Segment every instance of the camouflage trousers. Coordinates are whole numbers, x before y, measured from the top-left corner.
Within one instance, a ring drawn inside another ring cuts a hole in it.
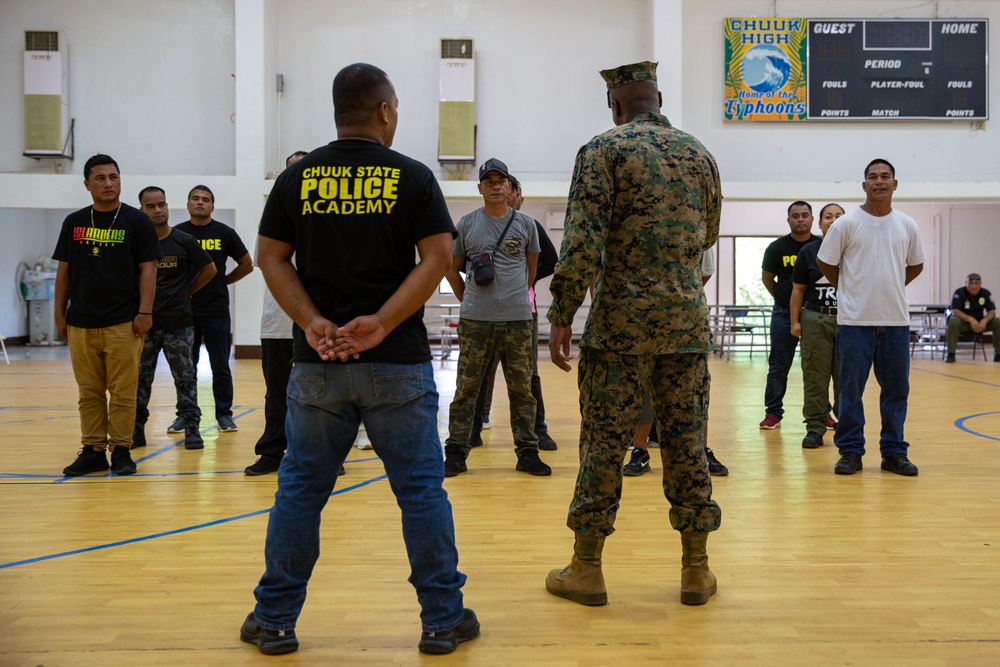
[[[529,450],[537,450],[539,441],[534,429],[536,402],[531,392],[531,381],[534,365],[532,347],[532,321],[496,322],[462,319],[458,322],[459,355],[455,396],[450,406],[449,433],[445,448],[446,454],[459,454],[465,459],[469,453],[468,439],[472,431],[477,399],[486,373],[495,368],[494,359],[501,365],[507,387],[515,449],[518,456]]]
[[[708,472],[702,428],[706,419],[710,382],[706,354],[624,355],[582,346],[578,372],[582,421],[580,440],[580,468],[566,525],[577,533],[598,537],[611,535],[622,495],[623,463],[640,417],[644,391],[650,391],[658,424],[664,495],[670,504],[669,521],[675,530],[690,533],[715,531],[721,523],[721,509],[712,498],[712,482]]]
[[[192,353],[193,335],[193,326],[171,330],[150,330],[145,335],[139,363],[139,373],[136,400],[136,425],[145,426],[149,415],[148,406],[159,353],[162,350],[170,368],[177,394],[177,416],[183,419],[185,425],[196,426],[200,424],[201,411],[198,405],[197,392],[197,382]]]
[[[824,315],[804,308],[800,314],[801,333],[800,348],[803,383],[803,420],[807,428],[807,432],[825,434],[826,430],[825,423],[831,411],[829,396],[831,380],[833,384],[834,404],[832,408],[834,415],[839,413],[839,366],[836,347],[837,325],[837,315]]]

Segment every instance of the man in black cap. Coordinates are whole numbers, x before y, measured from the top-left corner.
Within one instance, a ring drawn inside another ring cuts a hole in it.
[[[552,275],[558,259],[558,253],[541,224],[534,220],[538,232],[540,249],[537,265],[535,281],[529,289],[529,296],[532,308],[532,348],[534,361],[531,384],[531,390],[537,405],[535,423],[535,431],[539,441],[539,450],[553,451],[558,448],[557,444],[549,434],[545,420],[544,401],[538,367],[538,323],[536,302],[537,282]],[[492,402],[496,369],[499,360],[493,359],[486,372],[476,405],[475,417],[473,421],[473,430],[469,441],[470,447],[483,446],[481,433],[484,428],[490,428],[489,423],[490,406]],[[511,192],[508,198],[508,206],[520,211],[524,199],[520,183],[517,178],[510,175]]]
[[[457,333],[460,349],[456,389],[449,416],[449,436],[446,442],[445,476],[452,477],[466,471],[476,403],[483,380],[494,358],[502,365],[511,408],[511,422],[517,459],[516,470],[538,476],[551,475],[551,468],[538,458],[539,440],[535,430],[536,402],[531,392],[531,377],[534,364],[532,349],[532,314],[528,291],[535,278],[540,247],[535,220],[508,205],[511,185],[508,167],[498,159],[489,159],[479,169],[479,190],[485,206],[462,217],[457,225],[458,235],[454,242],[452,267],[446,276],[462,306]],[[464,268],[467,272],[465,281],[458,272]]]
[[[946,362],[954,364],[958,338],[961,333],[969,331],[980,334],[986,331],[992,332],[994,351],[993,362],[1000,363],[1000,321],[996,317],[996,307],[990,291],[981,288],[981,276],[977,273],[970,273],[967,278],[965,285],[954,292],[951,306],[952,314],[948,321]]]

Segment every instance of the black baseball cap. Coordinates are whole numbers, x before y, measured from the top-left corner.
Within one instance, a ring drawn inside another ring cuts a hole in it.
[[[510,176],[507,165],[500,160],[493,158],[491,158],[482,164],[479,170],[479,180],[481,181],[488,172],[492,171],[496,171],[502,174],[506,178],[510,181]]]

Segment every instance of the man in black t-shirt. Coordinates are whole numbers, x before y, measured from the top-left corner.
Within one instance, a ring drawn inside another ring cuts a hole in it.
[[[232,417],[233,385],[229,360],[232,341],[232,327],[230,314],[228,285],[233,284],[252,272],[253,264],[250,254],[235,230],[211,217],[214,210],[214,194],[207,186],[197,185],[190,191],[187,204],[190,220],[176,227],[196,238],[215,263],[217,270],[216,276],[191,298],[194,321],[193,360],[196,370],[203,341],[208,354],[213,374],[213,390],[216,418],[220,432],[234,432],[238,429]],[[179,416],[167,431],[171,433],[185,432],[184,420]],[[237,266],[226,275],[227,258],[235,259]]]
[[[1000,321],[996,317],[996,307],[990,291],[981,288],[981,276],[977,273],[970,273],[967,278],[965,286],[960,288],[954,293],[951,306],[952,314],[948,321],[946,362],[954,364],[958,338],[961,333],[968,331],[981,334],[986,331],[991,331],[994,349],[994,363],[1000,363]]]
[[[479,623],[472,611],[463,607],[464,574],[458,571],[452,511],[443,486],[444,468],[437,424],[438,400],[422,308],[451,265],[454,228],[438,183],[427,167],[390,149],[396,127],[398,99],[384,71],[360,62],[342,69],[333,81],[333,97],[338,140],[315,150],[280,174],[265,205],[258,236],[258,264],[276,301],[293,320],[294,362],[287,393],[287,449],[279,468],[277,494],[269,517],[265,550],[266,570],[254,592],[258,603],[241,628],[241,639],[267,654],[287,653],[299,648],[294,629],[305,599],[307,584],[319,555],[320,516],[362,421],[385,470],[402,515],[402,530],[421,613],[420,652],[447,653],[479,635]]]
[[[766,411],[765,418],[759,425],[761,429],[769,430],[778,428],[783,415],[783,400],[787,385],[787,376],[793,361],[798,339],[791,334],[790,308],[790,298],[792,291],[792,271],[800,250],[809,242],[821,238],[812,234],[813,214],[809,203],[798,200],[789,206],[787,220],[791,233],[772,242],[765,251],[762,266],[762,280],[765,287],[774,299],[770,325],[770,343],[769,366],[764,398]]]
[[[52,257],[59,261],[55,289],[55,322],[59,333],[68,340],[73,372],[78,385],[83,448],[75,461],[63,470],[64,475],[77,476],[109,469],[106,451],[111,448],[111,471],[117,475],[135,474],[137,468],[129,453],[135,417],[138,362],[144,333],[151,327],[157,265],[161,252],[152,223],[146,215],[120,201],[121,185],[119,167],[112,157],[98,153],[86,161],[83,181],[93,200],[93,205],[66,216]]]
[[[132,438],[132,448],[146,446],[144,427],[149,417],[148,404],[159,353],[162,349],[172,374],[176,390],[177,417],[184,421],[185,449],[202,449],[204,445],[199,428],[201,412],[197,400],[197,382],[192,353],[193,337],[193,318],[191,308],[191,296],[209,282],[218,273],[214,263],[195,238],[168,225],[169,209],[162,188],[150,186],[139,192],[139,201],[142,209],[152,221],[164,256],[158,261],[156,293],[153,308],[153,323],[144,340],[140,361],[135,425]]]
[[[837,299],[836,290],[819,268],[816,259],[822,240],[807,243],[800,252],[793,268],[793,289],[790,300],[791,334],[801,340],[801,364],[803,380],[803,417],[808,431],[802,442],[802,448],[811,449],[821,447],[828,426],[826,422],[831,420],[829,395],[831,380],[833,384],[834,404],[832,408],[834,415],[839,411],[839,368],[836,345],[837,327]],[[828,204],[821,209],[819,225],[823,235],[844,211],[838,204]]]

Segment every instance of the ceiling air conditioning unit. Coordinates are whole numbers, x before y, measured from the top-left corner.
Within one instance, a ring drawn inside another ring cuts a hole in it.
[[[69,116],[68,101],[68,61],[64,34],[60,31],[25,31],[24,77],[24,155],[32,158],[49,157],[61,157],[72,158],[72,123]]]
[[[475,162],[475,128],[474,113],[475,91],[475,66],[473,39],[441,39],[439,114],[439,137],[438,160],[442,162]]]

